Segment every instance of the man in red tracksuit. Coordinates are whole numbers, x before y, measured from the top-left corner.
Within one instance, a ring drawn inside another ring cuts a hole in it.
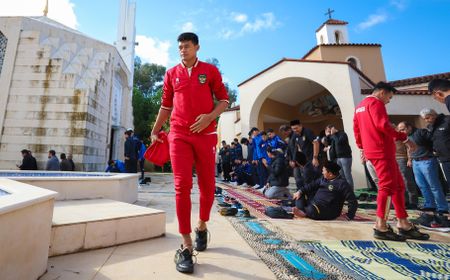
[[[361,158],[368,160],[374,165],[379,182],[379,186],[377,198],[377,218],[374,230],[374,237],[379,239],[399,241],[403,241],[407,239],[414,239],[425,240],[429,239],[429,235],[420,233],[417,228],[408,221],[405,206],[405,186],[397,163],[395,157],[395,140],[403,141],[410,149],[415,149],[415,144],[408,139],[406,134],[398,132],[394,129],[389,121],[385,105],[388,104],[397,90],[388,83],[379,82],[375,87],[371,96],[364,99],[355,109],[354,122],[354,132],[357,145],[361,150]],[[392,202],[398,219],[397,226],[399,233],[395,233],[390,226],[386,225],[391,203]]]
[[[192,259],[192,250],[203,251],[207,248],[207,230],[206,223],[209,219],[214,198],[215,186],[215,162],[217,138],[216,129],[216,118],[227,108],[229,101],[228,93],[222,81],[221,74],[215,66],[198,60],[197,55],[199,44],[197,35],[193,33],[184,33],[178,36],[178,43],[181,59],[181,63],[167,71],[164,80],[162,102],[156,121],[151,134],[152,141],[158,141],[158,132],[171,115],[169,141],[171,162],[173,171],[176,197],[176,210],[179,226],[179,231],[183,239],[183,245],[177,251],[175,256],[176,270],[185,273],[192,273],[194,266]],[[198,224],[196,230],[195,247],[193,246],[191,236],[191,208],[192,170],[194,162],[197,173],[200,196],[200,210]],[[214,98],[219,101],[214,106]]]

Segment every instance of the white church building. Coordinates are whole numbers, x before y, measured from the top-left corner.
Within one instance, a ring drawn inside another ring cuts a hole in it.
[[[376,82],[386,80],[380,45],[371,43],[351,43],[347,31],[347,22],[333,19],[329,19],[316,30],[317,45],[301,58],[284,58],[239,84],[240,106],[229,109],[221,115],[218,128],[220,140],[231,141],[235,138],[248,137],[249,130],[254,127],[264,130],[271,128],[278,132],[279,125],[288,124],[290,120],[300,119],[304,126],[312,129],[317,136],[329,123],[347,132],[354,157],[352,170],[356,188],[360,188],[366,186],[364,169],[359,159],[359,151],[356,146],[353,133],[353,116],[355,106],[370,93]],[[442,104],[433,101],[426,90],[428,82],[435,77],[450,79],[450,73],[432,75],[390,82],[400,90],[387,108],[393,122],[407,120],[419,126],[424,126],[417,114],[424,107],[434,108],[437,112],[447,112]]]
[[[16,169],[16,165],[21,161],[20,150],[30,149],[38,162],[39,169],[44,169],[48,151],[52,149],[58,153],[72,153],[77,170],[96,171],[104,170],[108,160],[123,158],[123,132],[133,124],[131,101],[132,97],[135,35],[135,3],[130,3],[126,0],[121,0],[121,5],[118,28],[117,42],[113,45],[99,41],[44,16],[38,17],[0,17],[0,169]]]

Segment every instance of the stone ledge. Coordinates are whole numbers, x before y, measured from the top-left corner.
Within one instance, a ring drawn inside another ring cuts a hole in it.
[[[163,236],[165,233],[165,225],[166,215],[164,211],[138,206],[121,202],[105,199],[93,199],[89,200],[57,201],[55,204],[49,256],[53,256],[72,253],[86,250],[102,248],[142,240]]]

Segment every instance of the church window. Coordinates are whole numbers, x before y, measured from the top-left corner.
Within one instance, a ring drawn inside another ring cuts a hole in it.
[[[0,76],[2,71],[2,66],[3,64],[6,52],[7,39],[1,31],[0,32]]]
[[[356,68],[361,69],[360,61],[355,57],[351,56],[347,58],[346,61]]]
[[[341,42],[340,33],[339,31],[335,31],[335,40],[336,44],[340,44]]]

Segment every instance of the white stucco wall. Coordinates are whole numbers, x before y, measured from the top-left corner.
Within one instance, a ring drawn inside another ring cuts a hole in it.
[[[234,111],[224,111],[220,116],[218,124],[218,129],[221,142],[223,140],[224,140],[229,144],[235,137],[236,139],[236,127],[235,123],[236,119],[236,112]]]
[[[126,127],[132,127],[131,89],[128,85],[132,84],[130,72],[115,47],[83,35],[47,18],[11,17],[0,17],[0,30],[8,39],[7,51],[0,79],[0,124],[2,128],[0,138],[0,169],[14,169],[21,160],[20,149],[31,149],[37,160],[39,168],[44,168],[48,150],[53,149],[58,153],[72,153],[77,169],[86,171],[103,170],[108,158],[111,131],[113,83],[115,78],[122,79],[122,102],[120,110],[119,125],[123,132]]]

